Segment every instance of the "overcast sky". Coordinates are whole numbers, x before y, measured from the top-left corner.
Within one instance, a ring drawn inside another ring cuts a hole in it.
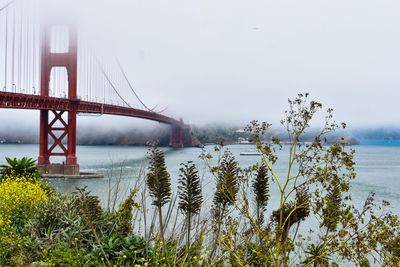
[[[399,106],[400,92],[400,1],[378,0],[276,0],[272,1],[262,0],[128,0],[87,1],[80,8],[81,26],[86,29],[92,29],[93,39],[115,51],[130,79],[145,102],[150,106],[168,107],[167,113],[176,117],[182,117],[187,122],[200,124],[217,122],[244,123],[254,119],[278,122],[287,106],[287,99],[301,92],[309,92],[313,98],[322,102],[325,107],[334,107],[337,120],[346,121],[352,126],[365,125],[400,124]]]

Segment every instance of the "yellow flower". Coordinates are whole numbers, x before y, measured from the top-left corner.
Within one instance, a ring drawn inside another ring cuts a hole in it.
[[[0,182],[0,213],[2,217],[0,221],[0,229],[5,220],[7,220],[11,223],[15,215],[19,213],[33,212],[34,209],[38,206],[40,202],[48,200],[47,192],[43,189],[43,185],[38,181],[29,180],[22,177],[10,177],[5,179]]]

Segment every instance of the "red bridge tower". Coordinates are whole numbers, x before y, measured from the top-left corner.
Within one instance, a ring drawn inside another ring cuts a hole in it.
[[[59,105],[44,105],[40,106],[40,135],[38,165],[39,171],[50,174],[73,175],[80,175],[79,166],[77,162],[76,149],[77,111],[90,112],[97,112],[100,110],[106,114],[131,116],[149,119],[159,121],[170,124],[171,128],[170,135],[170,146],[177,148],[185,146],[185,131],[188,130],[182,120],[177,121],[162,115],[129,108],[110,105],[104,105],[100,103],[92,103],[79,100],[77,93],[77,36],[75,27],[67,23],[42,24],[41,33],[41,49],[40,53],[41,63],[41,68],[40,72],[41,78],[40,93],[41,99],[47,99],[50,104],[56,97],[50,97],[50,82],[53,68],[64,68],[66,72],[68,84],[67,90],[68,104],[63,103]],[[57,51],[53,48],[55,37],[55,30],[59,25],[66,29],[65,33],[68,37],[65,51]],[[57,164],[51,163],[50,158],[54,156],[66,157],[62,164]]]
[[[40,93],[42,97],[49,97],[49,87],[52,69],[55,67],[65,67],[68,78],[68,92],[69,106],[67,110],[40,109],[40,138],[38,164],[38,169],[44,173],[51,173],[75,175],[79,175],[79,165],[77,164],[76,149],[76,133],[77,109],[79,104],[79,100],[77,96],[77,37],[75,28],[69,25],[62,24],[59,26],[66,26],[68,34],[68,51],[56,52],[52,48],[52,35],[55,31],[51,29],[57,25],[44,24],[41,29],[41,49],[40,53],[41,63],[41,84]],[[62,156],[66,158],[63,164],[53,164],[49,161],[51,156]],[[67,121],[63,116],[66,112]],[[51,138],[49,143],[49,137]]]

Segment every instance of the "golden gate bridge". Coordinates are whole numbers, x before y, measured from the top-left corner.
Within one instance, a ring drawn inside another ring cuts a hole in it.
[[[163,114],[145,105],[132,86],[117,59],[111,60],[109,56],[99,56],[95,48],[91,47],[79,33],[73,20],[63,16],[55,16],[51,18],[39,15],[26,5],[34,5],[34,1],[19,1],[15,0],[0,6],[0,108],[40,110],[40,129],[38,167],[42,172],[79,175],[79,166],[76,154],[76,142],[77,114],[81,113],[90,114],[104,114],[133,117],[160,122],[170,125],[170,147],[182,147],[190,142],[185,142],[185,133],[189,129],[182,121]],[[51,157],[65,157],[62,167],[58,164],[51,164]]]

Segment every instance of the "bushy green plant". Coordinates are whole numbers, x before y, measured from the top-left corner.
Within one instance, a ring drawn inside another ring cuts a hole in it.
[[[26,157],[21,158],[21,159],[5,157],[6,161],[7,161],[8,165],[1,165],[0,167],[1,171],[0,172],[3,178],[4,179],[14,177],[20,177],[36,179],[40,178],[41,176],[37,169],[36,165],[36,161],[30,158]]]
[[[117,212],[118,224],[117,223],[118,232],[122,235],[127,235],[132,234],[133,230],[133,213],[134,209],[139,209],[141,205],[137,203],[134,199],[137,193],[137,190],[131,190],[131,191],[128,197],[121,203]]]
[[[128,215],[136,206],[127,207],[135,195],[134,191],[120,206],[117,212],[108,212],[101,208],[98,198],[90,194],[86,188],[78,188],[76,192],[69,195],[53,192],[47,201],[40,204],[37,211],[27,224],[24,230],[29,237],[24,243],[23,252],[26,262],[39,262],[56,266],[111,266],[115,265],[124,266],[146,261],[151,257],[151,250],[144,239],[126,230],[127,225],[132,224],[132,218]]]
[[[180,168],[178,192],[179,200],[178,209],[185,215],[185,219],[187,231],[187,260],[190,261],[191,257],[191,230],[193,217],[197,214],[199,214],[203,200],[200,178],[198,174],[198,171],[194,163],[190,161],[186,164],[182,164],[182,167]]]
[[[81,216],[85,214],[84,211],[79,209],[78,195],[66,195],[56,192],[50,195],[49,200],[40,204],[37,212],[26,225],[25,230],[26,234],[29,235],[25,248],[25,255],[28,262],[39,261],[47,261],[51,260],[56,262],[58,259],[52,259],[53,255],[48,252],[57,250],[61,253],[71,251],[88,246],[95,241],[90,225],[86,223],[86,218]],[[69,261],[74,260],[71,257]]]
[[[153,256],[152,251],[146,243],[143,237],[138,236],[133,234],[126,235],[122,235],[119,233],[114,233],[107,236],[103,236],[99,244],[95,244],[94,248],[90,254],[92,257],[93,261],[91,262],[92,266],[96,266],[95,263],[97,260],[98,264],[105,264],[106,262],[105,257],[107,257],[107,261],[111,264],[119,266],[132,266],[136,264],[140,265],[149,262]]]
[[[101,207],[99,198],[90,194],[90,191],[87,191],[87,186],[82,188],[77,188],[75,193],[77,197],[75,199],[76,203],[74,204],[76,205],[75,209],[82,219],[83,219],[84,223],[89,225],[94,228],[98,223],[102,219],[103,211],[102,207]]]
[[[262,225],[264,221],[264,213],[265,213],[269,198],[269,180],[268,171],[267,167],[263,164],[259,165],[261,166],[255,166],[256,168],[256,174],[252,184],[252,190],[253,188],[255,206],[256,206],[255,210],[257,222],[260,225]]]
[[[160,238],[163,243],[164,240],[164,227],[163,222],[162,207],[171,200],[171,189],[170,176],[168,172],[166,167],[164,155],[157,145],[153,145],[149,153],[149,164],[147,176],[147,186],[149,189],[150,196],[152,197],[152,204],[158,208]]]
[[[235,204],[239,190],[239,182],[240,168],[237,162],[234,157],[229,151],[225,151],[222,157],[222,159],[218,166],[212,169],[217,180],[216,185],[216,190],[214,194],[213,200],[212,213],[213,219],[215,223],[214,240],[214,244],[211,251],[211,258],[213,257],[217,250],[221,232],[221,227],[223,226],[225,219],[229,212],[229,208]]]
[[[45,257],[43,261],[39,262],[39,266],[47,266],[51,267],[62,266],[93,266],[88,256],[88,252],[85,248],[77,246],[71,246],[70,244],[62,242],[57,242],[51,249],[44,251]]]

